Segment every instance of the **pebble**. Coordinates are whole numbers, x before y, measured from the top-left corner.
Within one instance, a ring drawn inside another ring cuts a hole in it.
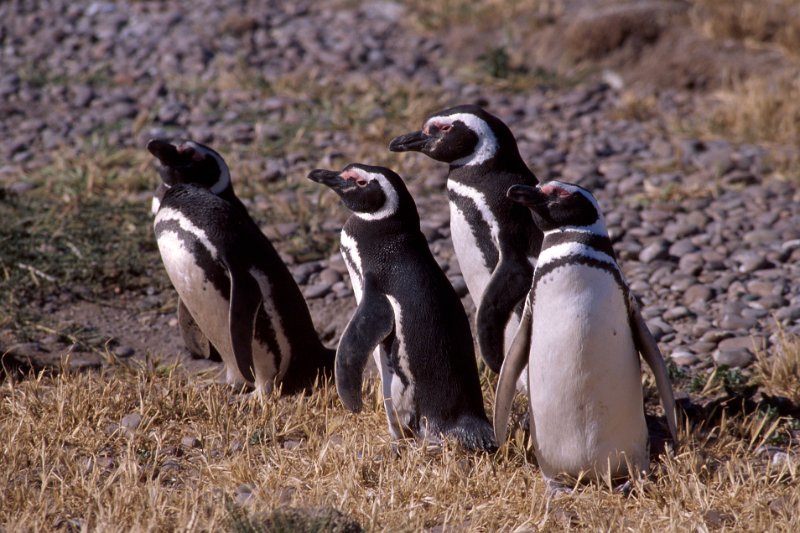
[[[675,363],[682,366],[690,366],[694,364],[698,361],[698,356],[690,351],[686,350],[675,350],[670,355],[670,359]]]
[[[120,427],[127,432],[134,432],[138,428],[141,423],[142,419],[142,415],[138,413],[130,413],[124,416],[123,416],[120,422]]]
[[[722,329],[729,330],[749,329],[755,326],[757,322],[757,320],[751,317],[747,317],[733,314],[725,314],[720,321],[719,325]]]
[[[745,367],[753,361],[753,354],[748,349],[741,348],[737,349],[732,349],[718,350],[714,352],[713,357],[714,361],[719,365],[724,365],[733,368],[738,368]]]
[[[666,241],[658,240],[646,246],[639,254],[639,260],[644,263],[650,263],[657,260],[666,259],[669,255],[668,251],[669,249]]]
[[[245,505],[251,502],[254,497],[253,493],[255,489],[254,485],[246,484],[241,484],[235,489],[234,494],[234,500],[237,505]]]
[[[310,299],[314,299],[323,297],[327,295],[331,290],[333,284],[324,281],[320,281],[312,285],[307,287],[303,290],[303,294],[305,298]]]
[[[202,443],[199,438],[192,436],[186,436],[181,439],[181,443],[184,447],[192,449],[195,448],[202,448]]]
[[[114,349],[114,353],[117,357],[124,358],[130,357],[135,354],[135,349],[129,346],[120,345]]]

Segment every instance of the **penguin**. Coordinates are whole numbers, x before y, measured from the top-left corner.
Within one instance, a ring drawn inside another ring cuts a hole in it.
[[[531,210],[534,221],[544,234],[543,244],[517,333],[503,364],[498,382],[494,412],[494,427],[498,442],[504,442],[516,381],[526,365],[528,369],[530,428],[536,458],[551,491],[577,479],[603,480],[608,483],[644,474],[648,471],[649,443],[644,411],[639,353],[652,369],[673,441],[677,442],[674,397],[663,358],[616,261],[600,207],[591,193],[580,186],[551,180],[536,187],[518,185],[508,189],[508,197]]]
[[[513,133],[499,118],[474,105],[462,105],[438,112],[428,118],[421,130],[396,137],[388,144],[392,152],[418,151],[436,160],[449,164],[447,187],[450,210],[450,226],[453,245],[469,292],[477,308],[476,325],[479,351],[487,366],[495,372],[500,372],[505,345],[509,344],[516,329],[524,298],[531,285],[532,276],[542,239],[542,232],[532,223],[529,211],[505,197],[509,187],[519,184],[534,186],[539,181],[522,160]]]
[[[299,289],[286,266],[233,191],[229,170],[223,158],[211,148],[191,141],[175,144],[157,139],[148,142],[147,149],[159,160],[162,183],[154,199],[155,218],[154,227],[160,253],[168,275],[191,319],[184,319],[198,329],[188,333],[200,345],[205,338],[221,356],[226,368],[226,381],[234,385],[251,384],[259,395],[269,393],[279,384],[284,395],[309,389],[319,374],[332,374],[335,352],[323,346],[317,335],[308,309]]]
[[[342,336],[336,354],[335,377],[338,394],[345,407],[358,413],[362,406],[361,387],[365,365],[371,352],[379,370],[389,430],[394,439],[415,437],[439,443],[441,436],[455,438],[466,450],[496,450],[493,430],[485,414],[470,326],[463,305],[430,251],[421,229],[416,205],[401,178],[390,169],[351,163],[340,172],[320,169],[310,172],[309,178],[332,189],[352,212],[341,232],[341,248],[353,285],[357,307]]]

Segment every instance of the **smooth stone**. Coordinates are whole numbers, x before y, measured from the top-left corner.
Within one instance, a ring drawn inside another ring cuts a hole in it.
[[[650,263],[657,260],[667,259],[668,255],[668,247],[666,241],[658,240],[646,246],[639,254],[639,260],[644,263]]]
[[[682,239],[675,242],[670,246],[668,251],[669,255],[673,257],[680,258],[687,254],[692,253],[697,251],[699,249],[688,239]]]
[[[181,439],[181,443],[184,447],[191,448],[202,448],[202,444],[200,440],[196,437],[192,436],[186,436]]]
[[[142,419],[142,415],[138,413],[129,413],[122,418],[120,422],[120,426],[124,429],[131,431],[133,431],[137,429],[141,423]]]
[[[678,267],[683,272],[690,275],[697,275],[703,268],[705,264],[704,260],[699,252],[694,252],[682,256],[679,261]]]
[[[321,282],[328,283],[331,285],[333,285],[343,280],[341,273],[331,268],[327,268],[322,270],[319,274],[319,279]]]
[[[684,293],[682,301],[686,306],[691,305],[698,301],[710,301],[713,297],[713,291],[705,285],[696,284],[689,287]]]
[[[698,355],[702,355],[711,354],[716,347],[717,347],[717,343],[711,342],[698,342],[691,345],[690,348],[694,353]]]
[[[738,348],[740,349],[718,350],[713,353],[713,360],[719,365],[724,365],[728,367],[737,368],[745,367],[753,361],[753,356],[749,349]]]
[[[332,288],[332,284],[323,281],[319,281],[313,285],[306,287],[303,293],[304,297],[308,299],[313,299],[320,298],[328,294]]]
[[[752,350],[756,348],[762,348],[764,344],[764,338],[756,336],[752,337],[746,336],[740,336],[738,337],[732,337],[721,340],[718,344],[718,349],[723,350],[745,349]]]
[[[723,329],[727,330],[748,329],[754,327],[757,323],[756,319],[730,314],[725,314],[720,321],[719,326]]]
[[[686,350],[675,350],[670,355],[670,359],[676,364],[683,366],[690,366],[696,363],[699,359],[695,354],[690,351]]]
[[[686,317],[691,316],[692,313],[686,307],[682,306],[678,306],[670,309],[665,312],[661,317],[665,320],[672,321],[681,319]]]
[[[122,358],[126,358],[134,355],[135,351],[132,347],[126,346],[119,346],[114,349],[114,354],[118,357]]]

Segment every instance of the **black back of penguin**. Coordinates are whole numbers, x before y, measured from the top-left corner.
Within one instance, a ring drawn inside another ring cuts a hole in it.
[[[147,148],[163,162],[160,171],[164,184],[159,192],[160,202],[159,209],[171,209],[180,214],[176,217],[157,218],[155,230],[157,237],[166,230],[174,233],[191,247],[192,256],[217,291],[226,296],[231,294],[231,279],[243,280],[250,285],[244,292],[249,295],[263,295],[251,272],[260,273],[269,279],[269,305],[263,300],[255,315],[255,324],[249,332],[277,353],[282,351],[270,312],[281,315],[282,332],[291,344],[292,358],[281,381],[283,393],[290,394],[309,387],[320,371],[328,373],[332,372],[334,352],[324,347],[318,339],[307,307],[293,278],[273,246],[249,215],[245,207],[234,194],[227,168],[219,154],[208,147],[190,142],[175,146],[163,141],[151,141]],[[228,308],[209,311],[228,314]],[[221,169],[214,170],[214,160]]]
[[[486,422],[469,323],[461,302],[431,253],[420,229],[419,217],[413,199],[399,176],[387,168],[353,164],[339,172],[316,170],[309,177],[334,189],[353,212],[342,232],[355,242],[357,248],[349,260],[359,262],[355,275],[362,275],[362,280],[354,280],[354,284],[364,282],[363,277],[371,276],[380,292],[394,302],[394,331],[382,345],[390,352],[395,371],[401,379],[410,378],[415,386],[415,403],[420,416],[427,419],[434,430],[448,433],[464,415]],[[406,370],[398,360],[398,352],[401,348],[407,354],[410,377],[402,374]],[[490,435],[491,444],[467,445],[473,447],[490,447],[494,442]],[[461,441],[468,441],[475,435],[469,435]]]

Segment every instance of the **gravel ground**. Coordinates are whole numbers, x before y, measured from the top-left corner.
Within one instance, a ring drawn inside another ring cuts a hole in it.
[[[317,190],[297,188],[311,167],[343,164],[353,159],[392,165],[410,179],[431,248],[462,297],[467,293],[449,236],[447,208],[443,187],[446,170],[416,155],[393,156],[384,148],[391,135],[416,129],[429,111],[457,103],[480,103],[507,122],[518,139],[521,152],[541,180],[559,178],[592,188],[604,208],[623,271],[644,304],[644,314],[665,355],[689,371],[718,364],[747,368],[759,349],[775,350],[782,334],[800,335],[800,214],[798,181],[773,177],[766,147],[694,138],[671,130],[661,109],[692,114],[696,99],[689,93],[662,91],[644,116],[630,116],[617,84],[590,77],[568,87],[534,86],[521,92],[475,83],[452,61],[446,35],[434,38],[415,32],[406,7],[394,2],[283,2],[197,1],[188,11],[182,1],[76,2],[56,0],[38,2],[4,1],[0,9],[0,183],[9,194],[24,196],[37,188],[36,173],[67,153],[80,155],[143,145],[150,136],[187,137],[238,153],[237,162],[257,185],[287,188],[282,202],[308,201],[313,211],[321,200]],[[53,311],[56,317],[95,325],[99,335],[115,336],[114,352],[119,358],[148,351],[179,352],[173,315],[161,308],[172,298],[171,291],[123,295],[128,310],[108,319],[108,307],[67,304]],[[281,245],[299,231],[301,221],[271,219],[265,228],[289,261],[327,342],[335,343],[354,305],[350,283],[339,255],[304,262]],[[18,353],[54,357],[67,349],[67,343],[44,337],[13,347]],[[245,198],[256,215],[274,205],[276,199],[257,194]],[[320,228],[332,239],[344,221],[344,210],[337,210]]]

